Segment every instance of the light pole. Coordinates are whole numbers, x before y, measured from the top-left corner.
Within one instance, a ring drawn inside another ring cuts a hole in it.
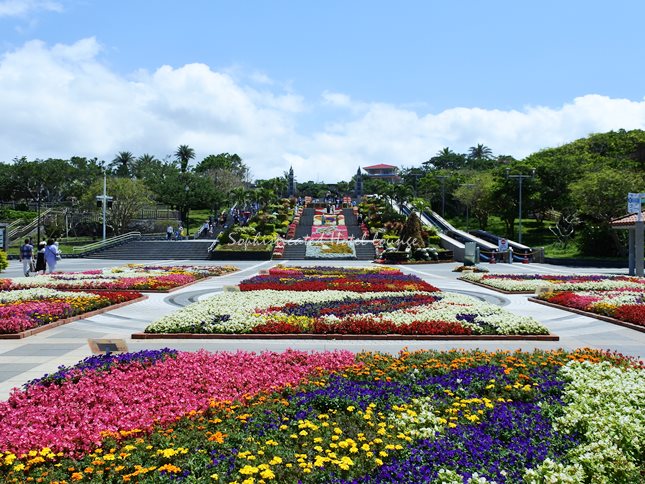
[[[101,204],[102,208],[102,240],[105,241],[106,239],[106,213],[107,205],[112,203],[113,197],[107,195],[106,191],[107,183],[107,175],[105,170],[104,172],[103,191],[103,195],[96,196],[96,200]]]
[[[189,233],[189,210],[188,199],[188,195],[190,188],[188,184],[186,184],[184,188],[185,192],[185,197],[186,217],[186,229],[187,241],[188,239],[190,234]]]
[[[470,200],[469,200],[465,203],[466,207],[466,232],[468,232],[469,228],[469,210]],[[466,189],[471,189],[475,187],[475,185],[473,184],[462,184],[461,186],[468,188]]]
[[[41,244],[40,243],[41,229],[41,204],[42,188],[42,184],[39,188],[37,200],[37,245]]]
[[[519,187],[519,218],[518,241],[521,245],[522,241],[522,185],[523,179],[530,179],[534,178],[536,170],[533,168],[530,175],[524,174],[509,175],[510,169],[506,168],[506,178],[514,178],[518,179]]]
[[[442,207],[442,217],[445,217],[445,180],[449,177],[444,175],[435,177],[441,181],[441,187]]]

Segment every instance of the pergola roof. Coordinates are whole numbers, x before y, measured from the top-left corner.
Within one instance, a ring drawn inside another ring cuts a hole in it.
[[[632,213],[634,214],[629,214],[619,218],[612,220],[611,224],[613,228],[626,228],[631,227],[636,225],[637,219],[637,213]],[[641,214],[641,220],[645,220],[645,210]]]

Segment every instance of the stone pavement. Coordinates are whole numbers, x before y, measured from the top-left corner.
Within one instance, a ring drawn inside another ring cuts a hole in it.
[[[478,348],[489,350],[541,349],[589,347],[614,350],[624,354],[639,357],[645,357],[645,334],[626,328],[557,309],[529,302],[526,295],[505,295],[457,280],[458,274],[452,272],[457,263],[398,266],[402,270],[416,275],[445,291],[464,293],[503,306],[513,313],[533,316],[561,338],[559,342],[519,341],[472,341],[468,342],[438,341],[257,340],[131,340],[130,334],[142,331],[150,322],[183,306],[200,300],[222,290],[224,286],[233,285],[263,269],[276,265],[277,261],[257,262],[166,261],[146,261],[146,264],[163,264],[172,265],[191,264],[236,265],[242,271],[220,277],[211,278],[169,294],[148,294],[147,300],[99,315],[77,321],[19,340],[0,340],[0,399],[5,400],[13,387],[19,387],[28,381],[56,371],[59,365],[72,365],[91,354],[87,338],[112,338],[125,339],[130,350],[135,351],[168,347],[188,351],[203,349],[211,351],[279,351],[289,348],[304,350],[322,350],[343,349],[357,352],[363,350],[397,353],[405,346],[411,350],[424,349]],[[487,267],[494,273],[615,273],[626,274],[626,270],[614,269],[572,268],[539,264],[495,264]],[[63,271],[76,271],[123,265],[129,261],[90,260],[86,259],[63,259],[58,268]],[[325,265],[364,266],[370,264],[362,261],[325,262],[301,261],[285,262],[291,265]],[[17,277],[22,274],[18,261],[11,261],[10,266],[0,277]]]

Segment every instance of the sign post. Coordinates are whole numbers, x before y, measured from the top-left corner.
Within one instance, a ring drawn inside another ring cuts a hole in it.
[[[645,198],[645,193],[628,193],[628,213],[637,213],[634,235],[634,251],[635,275],[639,277],[644,277],[644,229],[642,215],[642,203]]]

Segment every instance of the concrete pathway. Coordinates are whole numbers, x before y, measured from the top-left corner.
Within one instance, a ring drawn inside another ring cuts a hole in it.
[[[411,350],[424,349],[478,348],[489,350],[541,349],[590,347],[617,351],[626,355],[645,357],[645,334],[605,322],[553,308],[529,302],[526,295],[505,295],[457,280],[459,274],[452,272],[457,263],[399,266],[404,271],[418,276],[443,290],[462,293],[503,306],[513,313],[533,316],[561,338],[558,342],[511,341],[507,342],[387,341],[264,340],[131,340],[130,334],[142,331],[151,322],[185,305],[198,301],[222,290],[224,286],[233,285],[263,269],[276,265],[275,261],[261,262],[144,261],[148,264],[180,265],[187,264],[237,265],[242,271],[228,275],[209,279],[170,294],[148,294],[147,300],[102,314],[70,323],[21,340],[0,340],[0,399],[7,399],[12,388],[19,387],[28,381],[56,371],[59,365],[72,365],[91,354],[87,338],[123,338],[131,351],[168,347],[188,351],[203,349],[211,351],[262,350],[280,351],[289,348],[305,350],[324,350],[343,349],[357,352],[363,350],[397,353],[405,346]],[[594,273],[615,273],[626,274],[626,270],[581,268],[571,268],[538,264],[495,264],[487,267],[494,273],[560,273],[571,274]],[[59,263],[59,270],[76,271],[123,265],[127,261],[112,261],[81,259],[65,259]],[[366,266],[364,261],[346,261],[335,263],[304,261],[285,262],[289,265],[323,265]],[[21,267],[17,261],[11,261],[10,266],[0,277],[17,277],[21,275]]]

